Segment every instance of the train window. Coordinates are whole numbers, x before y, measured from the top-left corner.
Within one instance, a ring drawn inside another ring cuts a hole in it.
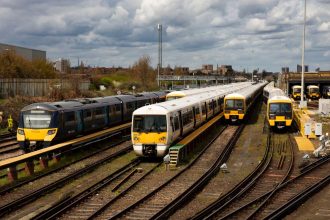
[[[227,101],[226,99],[226,109],[230,110],[231,109],[240,109],[242,110],[244,106],[243,104],[243,100],[228,99]]]
[[[133,123],[133,131],[136,132],[166,132],[167,127],[166,116],[164,115],[136,115],[138,116],[134,116]]]
[[[98,108],[96,109],[95,110],[95,115],[103,115],[104,114],[104,110],[103,112],[104,108]]]
[[[202,106],[202,114],[205,115],[206,114],[206,110],[205,103],[203,103]]]
[[[174,124],[175,130],[178,130],[179,128],[179,120],[177,115],[175,118],[174,116]]]
[[[170,117],[170,121],[172,128],[172,132],[176,131],[175,130],[173,121],[173,117]]]
[[[90,118],[92,115],[92,113],[90,109],[86,109],[85,111],[84,109],[83,115],[85,119]]]
[[[134,104],[133,102],[130,102],[126,103],[126,108],[129,110],[133,110],[135,105]]]
[[[66,112],[65,115],[65,120],[66,122],[75,121],[75,113],[73,112]]]
[[[36,128],[34,129],[41,128],[49,128],[51,121],[51,113],[46,111],[32,110],[31,111],[23,112],[23,116],[24,126],[26,128]]]
[[[193,122],[193,114],[191,110],[183,114],[182,115],[182,119],[183,125],[186,125]]]
[[[199,107],[196,107],[195,109],[195,113],[196,115],[200,114],[200,110]]]

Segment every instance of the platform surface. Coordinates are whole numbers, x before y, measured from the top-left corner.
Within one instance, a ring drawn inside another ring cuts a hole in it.
[[[295,137],[295,140],[297,144],[300,151],[313,151],[315,150],[313,145],[311,141],[308,138],[304,137]]]

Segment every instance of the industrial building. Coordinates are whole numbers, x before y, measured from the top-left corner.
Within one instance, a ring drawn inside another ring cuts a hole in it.
[[[17,55],[21,56],[26,59],[30,61],[39,60],[46,60],[46,51],[45,51],[34,49],[27,48],[13,45],[4,44],[0,43],[0,53],[2,53],[6,51],[14,51]]]

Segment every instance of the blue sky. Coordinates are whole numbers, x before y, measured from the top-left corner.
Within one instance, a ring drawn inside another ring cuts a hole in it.
[[[158,42],[157,23],[163,23],[163,66],[187,66],[192,69],[199,68],[204,64],[232,64],[235,70],[247,69],[251,70],[256,68],[279,72],[282,66],[289,66],[291,70],[296,68],[297,64],[301,63],[301,54],[303,11],[303,0],[238,0],[234,1],[222,0],[110,0],[82,0],[78,1],[68,0],[51,1],[47,0],[0,0],[0,22],[1,42],[45,50],[49,59],[54,60],[60,57],[70,59],[73,66],[77,64],[78,58],[91,66],[119,66],[128,67],[144,55],[149,55],[155,68],[158,61]],[[306,54],[305,63],[310,65],[310,71],[318,67],[322,70],[330,70],[330,0],[307,0]]]

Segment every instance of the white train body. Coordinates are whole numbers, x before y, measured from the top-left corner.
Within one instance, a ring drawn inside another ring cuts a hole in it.
[[[166,154],[170,146],[180,138],[191,132],[193,130],[209,119],[222,112],[225,95],[238,89],[234,87],[230,87],[225,90],[218,90],[211,92],[207,92],[197,95],[193,95],[161,103],[145,106],[133,111],[131,136],[134,150],[137,155],[149,157],[161,157]]]

